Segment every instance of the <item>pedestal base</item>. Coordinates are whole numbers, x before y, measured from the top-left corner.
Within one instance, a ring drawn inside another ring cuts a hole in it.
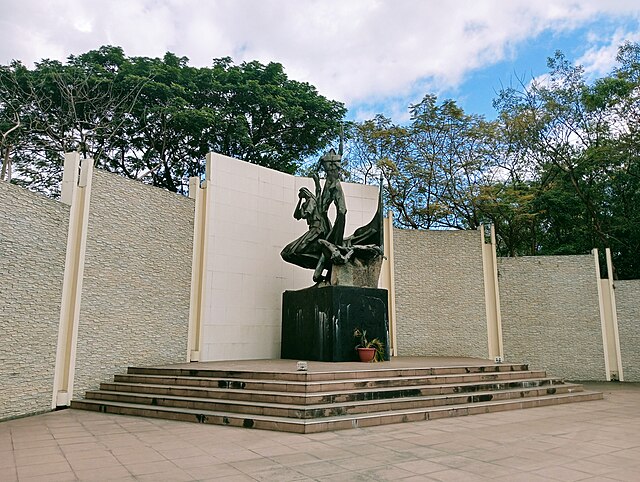
[[[388,297],[387,290],[346,286],[324,286],[284,292],[283,297],[281,349],[281,358],[286,359],[339,362],[358,361],[358,356],[355,347],[358,341],[353,335],[355,329],[366,330],[368,341],[378,337],[385,345],[385,360],[389,360]]]

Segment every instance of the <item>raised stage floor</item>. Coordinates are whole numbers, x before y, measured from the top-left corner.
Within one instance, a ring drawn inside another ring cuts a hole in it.
[[[307,371],[297,371],[297,360],[253,360],[202,362],[149,367],[130,367],[127,374],[115,375],[113,382],[102,383],[99,390],[86,392],[85,399],[72,401],[72,407],[103,412],[300,433],[309,433],[476,414],[601,399],[602,393],[583,390],[582,386],[549,376],[543,371],[530,369],[526,364],[510,363],[495,364],[492,360],[452,357],[394,357],[391,361],[375,363],[343,362],[307,362]]]
[[[382,369],[400,369],[444,367],[494,365],[493,360],[465,357],[393,357],[391,361],[370,363],[352,362],[330,362],[308,361],[308,373],[350,371],[357,372],[376,371]],[[271,372],[297,372],[296,366],[297,360],[270,359],[266,360],[245,360],[198,362],[164,365],[158,367],[165,368],[192,368],[217,370],[221,369],[229,371],[235,370],[242,371]]]

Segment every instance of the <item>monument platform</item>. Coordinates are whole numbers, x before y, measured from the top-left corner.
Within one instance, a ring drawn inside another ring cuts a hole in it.
[[[514,363],[495,364],[490,359],[439,358],[394,358],[390,361],[375,363],[344,362],[336,363],[309,361],[307,371],[297,371],[297,360],[256,360],[189,363],[152,367],[130,367],[127,374],[114,376],[114,382],[102,383],[100,390],[88,391],[84,399],[72,401],[71,407],[103,412],[300,433],[309,433],[484,413],[601,399],[601,393],[582,390],[583,386],[547,376],[544,371],[530,370],[527,365]]]

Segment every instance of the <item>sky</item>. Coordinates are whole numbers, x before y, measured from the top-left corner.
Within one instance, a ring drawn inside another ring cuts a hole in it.
[[[16,58],[29,66],[44,58],[61,60],[106,45],[120,45],[128,56],[161,57],[167,51],[189,58],[192,66],[208,66],[213,58],[230,56],[237,64],[243,61],[280,62],[290,78],[311,83],[323,96],[346,103],[350,120],[367,120],[380,113],[399,123],[408,121],[408,106],[421,100],[427,94],[436,94],[440,100],[453,99],[469,113],[495,117],[492,102],[499,88],[545,74],[547,58],[560,49],[594,78],[607,73],[614,66],[617,47],[624,41],[640,42],[640,0],[231,0],[0,0],[0,64],[4,65]]]

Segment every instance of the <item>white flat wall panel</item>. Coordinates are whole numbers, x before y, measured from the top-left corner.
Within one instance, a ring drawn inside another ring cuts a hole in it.
[[[312,286],[312,272],[283,262],[279,252],[289,243],[306,232],[307,226],[304,220],[296,221],[293,217],[299,189],[304,186],[314,191],[313,179],[297,177],[220,155],[213,155],[212,160],[208,211],[209,219],[207,258],[206,299],[201,360],[262,359],[280,358],[281,301],[282,291]],[[369,222],[377,209],[378,187],[343,183],[348,212],[346,234],[350,235],[355,229]],[[333,208],[329,215],[333,219],[335,215]]]

